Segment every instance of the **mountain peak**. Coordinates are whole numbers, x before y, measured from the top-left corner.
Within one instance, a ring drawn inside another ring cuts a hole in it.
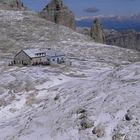
[[[63,6],[63,1],[61,0],[53,0],[50,2],[56,5]]]
[[[58,24],[66,26],[73,29],[77,28],[75,26],[75,17],[72,11],[66,6],[64,4],[62,0],[53,0],[42,10],[41,15],[41,16],[48,20],[49,20]]]
[[[94,22],[93,20],[93,24],[90,31],[90,34],[93,39],[95,39],[96,42],[105,43],[105,34],[104,34],[102,26],[99,19],[98,18],[95,18]]]

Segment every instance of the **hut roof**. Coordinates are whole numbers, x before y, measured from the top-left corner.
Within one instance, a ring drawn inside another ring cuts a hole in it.
[[[59,51],[52,50],[48,49],[42,49],[44,50],[38,49],[26,49],[22,51],[27,54],[30,58],[41,57],[46,57],[44,56],[48,57],[52,57],[65,56],[65,54]]]

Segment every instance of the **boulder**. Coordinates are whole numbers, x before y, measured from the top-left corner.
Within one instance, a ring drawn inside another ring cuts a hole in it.
[[[94,134],[99,138],[101,138],[105,136],[105,132],[104,128],[100,126],[98,126],[94,127],[94,129],[92,131],[93,135]]]
[[[80,130],[85,130],[94,126],[94,122],[92,121],[87,118],[82,118],[80,124]]]
[[[133,118],[132,114],[129,109],[125,115],[125,120],[127,121],[131,121]]]
[[[40,15],[46,19],[56,23],[57,24],[63,25],[73,29],[75,30],[76,26],[75,25],[75,17],[71,10],[68,10],[70,9],[66,6],[64,4],[62,0],[53,0],[41,11]]]
[[[116,134],[112,136],[112,140],[124,140],[125,136],[125,134]]]

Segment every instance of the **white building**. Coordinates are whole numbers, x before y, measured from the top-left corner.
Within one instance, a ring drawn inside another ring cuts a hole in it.
[[[16,64],[31,65],[46,64],[50,65],[51,64],[57,64],[64,63],[65,61],[65,54],[59,51],[57,51],[49,49],[42,50],[40,49],[24,49],[26,50],[21,50],[20,52],[15,55],[13,63]]]

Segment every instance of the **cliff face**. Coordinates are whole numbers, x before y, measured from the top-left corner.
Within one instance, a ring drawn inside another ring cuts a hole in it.
[[[70,11],[68,7],[64,5],[62,0],[52,0],[42,11],[40,14],[40,15],[48,20],[49,20],[58,24],[60,24],[68,27],[74,29],[76,28],[75,23],[75,19],[74,15],[71,10]]]
[[[90,31],[90,36],[97,42],[101,43],[105,43],[106,42],[105,39],[105,35],[103,31],[102,26],[98,18],[97,17],[94,21]]]
[[[0,9],[3,10],[26,10],[26,8],[21,1],[22,0],[0,0]]]
[[[107,31],[106,34],[106,43],[110,45],[114,45],[119,46],[126,48],[133,49],[140,51],[140,33],[133,30],[129,30],[120,32],[112,30],[113,31]]]

